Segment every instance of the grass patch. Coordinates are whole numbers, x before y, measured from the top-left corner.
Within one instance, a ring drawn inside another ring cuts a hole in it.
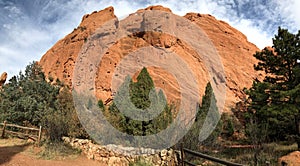
[[[230,141],[226,141],[226,143],[220,144],[213,147],[206,146],[201,148],[201,146],[198,151],[205,154],[228,161],[251,166],[255,165],[256,160],[259,165],[266,165],[267,162],[271,165],[277,165],[279,158],[288,154],[294,151],[297,151],[297,144],[289,144],[285,142],[276,142],[263,144],[258,153],[256,148],[249,146],[244,146],[238,147],[234,146],[232,147],[223,145],[247,145],[234,141],[235,142]],[[186,153],[186,159],[191,162],[200,165],[216,166],[221,165],[214,162],[209,161]],[[255,160],[255,153],[258,154]]]
[[[43,144],[41,152],[38,154],[40,158],[48,160],[63,160],[69,158],[73,159],[77,157],[81,154],[81,150],[73,148],[69,145],[62,142],[54,142],[56,143],[51,142],[47,142]]]
[[[7,138],[1,138],[0,141],[0,147],[3,146],[1,147],[6,146],[17,146],[23,145],[27,145],[31,144],[27,142],[29,141],[13,137],[9,137]]]
[[[152,164],[148,161],[145,160],[141,158],[139,158],[139,159],[133,162],[131,162],[130,161],[129,166],[151,166],[154,164]]]
[[[289,153],[297,150],[297,145],[295,144],[290,145],[286,145],[278,143],[269,143],[267,144],[263,144],[260,151],[257,156],[257,160],[259,165],[265,165],[267,161],[268,162],[272,165],[277,165],[278,159],[279,158]],[[238,163],[249,165],[255,165],[255,158],[254,156],[257,149],[251,148],[222,148],[215,156],[226,160]]]

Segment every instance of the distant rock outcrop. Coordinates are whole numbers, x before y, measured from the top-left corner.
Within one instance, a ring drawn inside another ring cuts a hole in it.
[[[253,64],[258,62],[252,55],[259,50],[256,46],[248,41],[246,36],[225,22],[221,21],[210,15],[193,13],[187,13],[184,17],[204,30],[207,35],[215,46],[223,64],[226,76],[226,98],[225,111],[229,111],[232,106],[238,101],[242,100],[244,95],[242,91],[244,87],[250,87],[253,80],[260,76],[253,68]],[[146,45],[158,46],[169,49],[179,55],[186,61],[193,72],[196,73],[196,79],[201,86],[199,92],[201,96],[204,94],[205,86],[208,81],[208,77],[207,70],[201,59],[195,58],[194,53],[186,44],[178,41],[175,37],[164,34],[146,32],[145,34],[138,36],[129,36],[124,38],[111,47],[102,59],[101,63],[98,68],[97,76],[95,82],[96,92],[96,96],[104,101],[108,101],[112,99],[113,93],[111,90],[111,82],[116,66],[126,54]],[[75,30],[59,41],[43,56],[39,62],[47,76],[60,79],[71,86],[74,66],[77,56],[86,40],[90,36],[102,25],[106,22],[115,18],[113,6],[106,9],[83,16],[82,22]],[[173,99],[177,99],[180,94],[180,90],[178,84],[172,75],[158,68],[153,67],[148,69],[149,72],[154,81],[155,85],[162,88],[167,94],[168,100]],[[171,13],[170,9],[159,6],[152,6],[145,9],[138,10],[137,13],[146,10],[159,10]]]
[[[7,73],[5,72],[1,74],[0,81],[0,88],[2,88],[2,87],[6,81],[7,77]]]
[[[283,166],[299,166],[300,164],[300,151],[295,151],[291,153],[278,159],[278,165]]]

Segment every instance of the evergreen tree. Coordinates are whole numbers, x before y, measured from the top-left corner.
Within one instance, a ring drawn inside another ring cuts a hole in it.
[[[300,64],[296,61],[300,59],[300,31],[296,34],[289,33],[287,29],[283,29],[279,27],[277,35],[273,38],[273,50],[266,48],[261,51],[254,54],[254,57],[258,59],[259,63],[253,67],[257,70],[265,71],[266,75],[263,81],[255,80],[251,88],[246,91],[248,95],[248,110],[250,117],[255,119],[261,127],[264,126],[268,126],[268,135],[270,140],[281,139],[286,139],[287,135],[292,135],[296,138],[299,138],[300,130],[300,116],[299,112],[300,108],[300,93],[299,89],[300,79]],[[296,142],[300,145],[300,140]]]
[[[20,72],[18,76],[12,77],[7,84],[5,84],[0,92],[0,121],[6,120],[11,123],[22,125],[24,122],[28,122],[32,125],[37,126],[41,125],[46,130],[51,141],[60,141],[62,136],[87,137],[87,136],[80,123],[74,107],[72,95],[69,89],[62,84],[58,79],[54,85],[51,82],[47,82],[40,66],[35,62],[28,64],[25,70],[25,73]]]
[[[1,121],[6,120],[11,123],[15,123],[21,125],[25,121],[29,121],[33,125],[41,125],[41,120],[45,115],[48,111],[56,109],[56,97],[59,93],[59,87],[53,86],[45,81],[45,77],[40,67],[35,61],[26,67],[25,74],[21,72],[16,76],[12,77],[7,84],[3,86],[3,89],[0,94],[1,95],[0,108]]]
[[[217,107],[216,102],[217,102],[211,85],[209,82],[206,86],[205,93],[202,99],[202,102],[200,106],[199,104],[198,110],[196,114],[195,121],[188,132],[181,141],[184,145],[184,147],[197,151],[200,145],[205,145],[210,147],[216,143],[217,138],[219,135],[221,131],[222,125],[221,121],[218,121],[218,123],[216,127],[209,137],[205,140],[202,142],[198,142],[199,138],[200,130],[202,129],[205,119],[209,120],[211,123],[215,122],[220,119],[219,118],[220,114]],[[207,117],[210,110],[213,111],[210,117]]]
[[[131,101],[136,107],[140,109],[144,109],[149,108],[151,103],[149,95],[152,89],[153,91],[155,87],[154,84],[154,83],[150,75],[145,67],[144,67],[139,74],[137,78],[137,82],[135,83],[131,81],[130,88],[130,93]]]
[[[108,107],[109,113],[105,113],[112,125],[121,131],[131,135],[138,135],[142,136],[154,134],[166,128],[173,121],[172,114],[172,110],[174,108],[166,104],[167,102],[165,96],[161,90],[157,93],[155,89],[154,83],[148,72],[146,68],[143,68],[139,74],[137,78],[137,82],[133,82],[130,77],[126,77],[123,84],[119,88],[114,100],[116,100]],[[145,121],[139,120],[135,120],[122,114],[117,106],[119,104],[123,106],[128,111],[138,114],[140,114],[139,109],[145,110],[149,112],[144,112],[144,116],[146,117],[150,115],[156,111],[162,111],[159,115],[153,119]],[[152,105],[151,109],[154,110],[149,110],[150,105]],[[130,102],[127,100],[128,94]],[[127,93],[129,87],[129,94]],[[118,104],[115,104],[117,100]]]

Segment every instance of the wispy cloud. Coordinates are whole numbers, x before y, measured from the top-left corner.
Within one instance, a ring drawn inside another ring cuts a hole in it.
[[[95,11],[97,11],[109,6],[114,6],[116,15],[121,18],[125,17],[129,14],[141,8],[144,8],[150,5],[155,5],[159,4],[171,8],[174,13],[179,15],[183,15],[188,12],[207,13],[214,15],[217,19],[221,19],[227,22],[239,30],[247,36],[249,41],[261,48],[271,44],[271,39],[277,31],[277,27],[280,26],[287,28],[295,32],[300,28],[300,1],[294,0],[281,1],[281,0],[201,0],[142,0],[135,1],[123,0],[103,0],[99,1],[93,0],[86,1],[78,0],[60,1],[62,0],[25,0],[21,1],[17,0],[0,0],[0,12],[1,16],[0,21],[0,72],[7,71],[10,77],[16,74],[30,62],[34,60],[39,60],[44,53],[57,41],[72,31],[80,22],[83,15]]]

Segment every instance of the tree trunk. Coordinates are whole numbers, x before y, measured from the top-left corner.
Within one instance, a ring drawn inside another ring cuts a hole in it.
[[[298,135],[296,138],[297,148],[297,150],[300,151],[300,139]]]
[[[297,134],[296,132],[295,136],[296,134],[295,139],[295,140],[297,144],[297,148],[299,152],[300,150],[300,115],[299,115],[298,116],[297,115],[295,119],[296,129]]]

